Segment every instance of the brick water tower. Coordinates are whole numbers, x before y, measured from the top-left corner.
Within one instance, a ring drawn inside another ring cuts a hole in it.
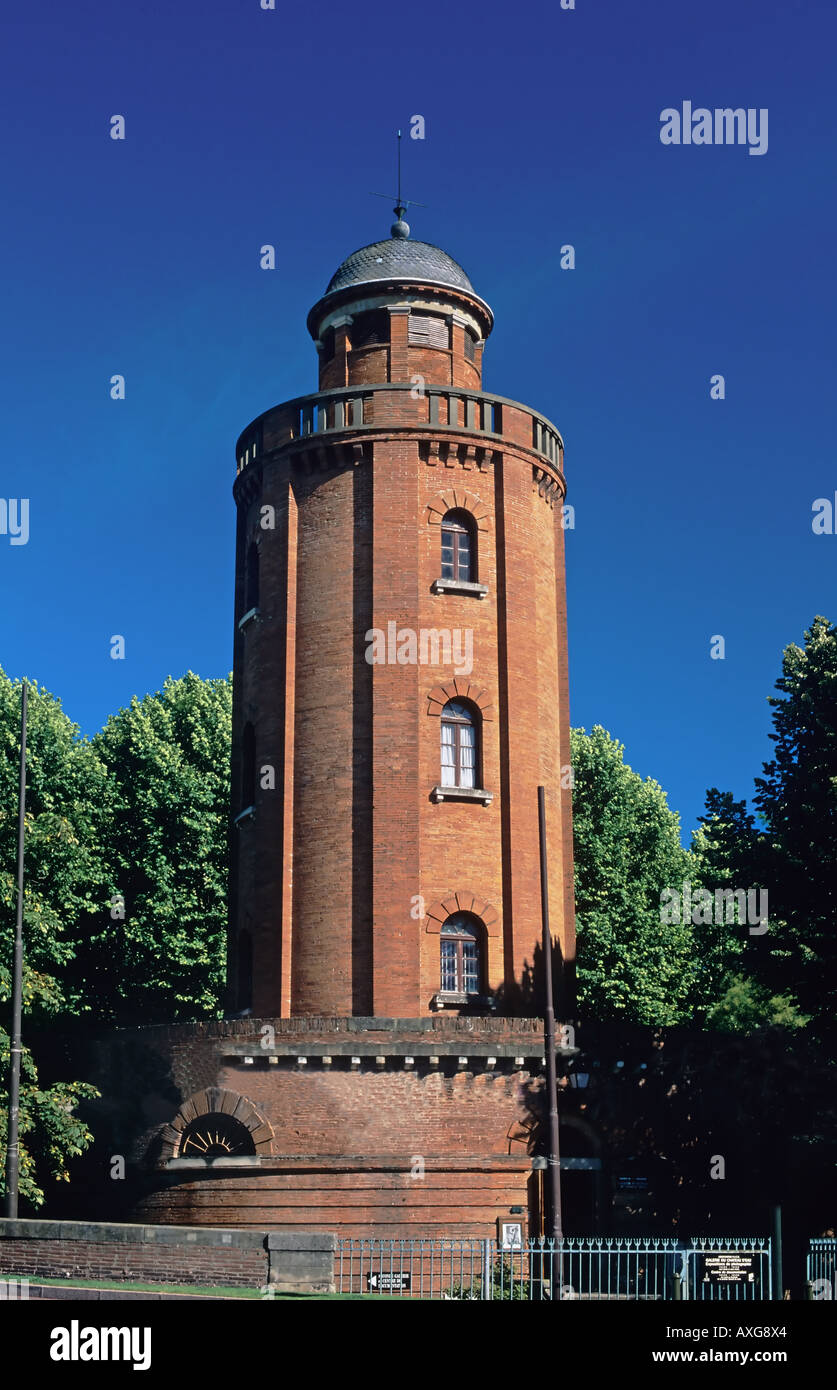
[[[228,1015],[223,1020],[143,1032],[131,1071],[159,1077],[156,1113],[170,1116],[138,1136],[134,1150],[146,1187],[135,1213],[145,1220],[360,1236],[492,1236],[504,1216],[543,1231],[541,919],[537,787],[546,788],[550,901],[559,1019],[571,1012],[574,936],[561,436],[537,410],[482,390],[483,351],[494,317],[459,264],[432,244],[412,240],[400,206],[390,238],[355,251],[339,267],[307,318],[319,360],[319,390],[270,409],[247,426],[237,446],[232,867]]]
[[[482,390],[483,355],[494,317],[460,265],[438,247],[412,239],[400,206],[390,237],[348,255],[307,317],[319,360],[319,390],[268,410],[245,429],[238,442],[233,745],[234,828],[230,952],[231,1008],[263,1016],[417,1016],[526,1012],[541,929],[536,788],[546,788],[551,918],[561,961],[571,969],[574,953],[569,726],[562,505],[565,492],[562,437],[538,411]]]

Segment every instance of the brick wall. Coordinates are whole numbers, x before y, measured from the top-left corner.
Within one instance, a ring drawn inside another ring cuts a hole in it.
[[[68,1216],[101,1219],[122,1211],[124,1219],[194,1225],[319,1230],[357,1235],[452,1234],[487,1237],[513,1205],[529,1208],[533,1146],[532,1116],[543,1052],[541,1021],[533,1018],[465,1018],[430,1016],[413,1020],[374,1018],[245,1019],[201,1024],[118,1030],[100,1039],[81,1071],[103,1094],[89,1112],[96,1143],[79,1165],[61,1211]],[[256,1134],[269,1136],[252,1158],[211,1159],[180,1157],[173,1127],[179,1116],[218,1112],[223,1094],[244,1098],[253,1114]],[[117,1153],[126,1159],[125,1182],[114,1180],[112,1160]]]
[[[454,1165],[438,1157],[415,1155],[400,1169],[380,1161],[333,1162],[309,1159],[307,1165],[287,1161],[262,1164],[251,1172],[194,1174],[173,1172],[142,1204],[142,1214],[148,1221],[191,1222],[198,1220],[242,1228],[271,1226],[286,1232],[305,1230],[332,1232],[339,1238],[411,1239],[455,1239],[490,1238],[496,1235],[498,1218],[508,1219],[512,1207],[523,1207],[525,1222],[531,1208],[532,1165],[518,1157]]]
[[[0,1219],[0,1271],[2,1275],[80,1280],[128,1280],[158,1283],[259,1288],[271,1284],[278,1289],[319,1293],[333,1287],[334,1238],[327,1235],[281,1235],[257,1230],[226,1230],[180,1226],[156,1226],[4,1219]]]
[[[256,818],[241,825],[235,839],[238,924],[253,931],[256,956],[254,1010],[416,1015],[430,1010],[438,985],[438,936],[429,939],[420,907],[463,891],[494,907],[501,923],[488,943],[488,985],[513,1009],[528,999],[541,927],[536,786],[546,786],[552,927],[565,961],[573,961],[570,799],[561,785],[561,769],[570,763],[560,514],[537,492],[528,451],[508,445],[472,459],[442,427],[429,454],[410,436],[370,439],[360,462],[348,468],[323,445],[324,471],[299,475],[283,454],[264,460],[262,490],[248,511],[241,547],[258,531],[259,505],[269,497],[277,509],[277,529],[260,533],[262,615],[236,643],[236,750],[244,719],[257,729],[257,763],[275,767],[276,789],[257,792]],[[400,629],[458,632],[473,645],[464,695],[486,705],[481,732],[483,779],[491,804],[430,800],[439,779],[439,719],[428,716],[430,692],[455,678],[453,665],[367,663],[367,630],[387,633],[390,622]],[[440,512],[448,507],[480,510],[479,575],[489,589],[485,598],[431,592],[440,571]],[[375,402],[398,429],[400,414],[412,418],[418,406],[405,391]]]
[[[427,917],[427,905],[451,902],[478,915],[486,929],[484,987],[505,1012],[532,1010],[540,928],[537,786],[546,787],[552,927],[564,963],[574,959],[570,798],[560,779],[570,760],[566,630],[560,502],[562,480],[533,449],[533,415],[524,406],[503,405],[501,437],[465,431],[466,409],[438,398],[440,422],[431,426],[429,397],[381,387],[365,399],[362,431],[332,431],[292,440],[296,419],[281,407],[264,416],[258,467],[238,477],[237,612],[248,548],[255,540],[261,557],[261,613],[235,643],[234,782],[245,721],[256,729],[257,764],[275,768],[275,787],[257,789],[255,815],[234,833],[232,935],[245,930],[253,938],[255,1013],[421,1016],[439,1006],[439,923]],[[465,334],[491,331],[486,307],[463,291],[411,284],[346,289],[312,309],[308,327],[333,320],[335,359],[322,365],[322,381],[404,384],[417,374],[430,383],[479,387],[482,350],[468,363]],[[480,710],[482,778],[490,803],[436,798],[440,774],[440,706],[428,697],[457,679],[452,692]],[[479,516],[479,577],[488,594],[438,593],[441,515],[455,507]],[[472,645],[472,669],[447,661],[369,664],[367,631],[389,632],[455,632]],[[434,310],[449,319],[449,348],[409,343],[410,314]],[[385,342],[365,346],[365,321],[372,312]],[[267,500],[276,508],[276,529],[261,529],[260,509]],[[548,471],[551,495],[539,485]]]

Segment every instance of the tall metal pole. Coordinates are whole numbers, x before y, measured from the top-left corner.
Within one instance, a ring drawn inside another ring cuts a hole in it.
[[[773,1224],[773,1235],[771,1251],[772,1260],[773,1300],[783,1300],[784,1296],[783,1283],[782,1234],[782,1207],[778,1203],[773,1206],[772,1212]]]
[[[546,1067],[546,1081],[549,1104],[548,1133],[549,1145],[548,1158],[549,1186],[551,1202],[551,1235],[555,1242],[559,1272],[561,1268],[562,1223],[560,1177],[559,1124],[557,1101],[557,1081],[552,973],[552,946],[549,919],[546,832],[544,786],[538,786],[538,796],[543,952],[545,979],[545,1010],[544,1043]],[[561,1297],[561,1276],[556,1280],[553,1273],[551,1284],[553,1300]]]
[[[27,683],[23,680],[21,692],[21,726],[17,874],[16,922],[13,958],[12,985],[12,1026],[11,1030],[8,1134],[6,1172],[6,1217],[17,1218],[19,1181],[19,1100],[22,1040],[23,891],[26,773]]]

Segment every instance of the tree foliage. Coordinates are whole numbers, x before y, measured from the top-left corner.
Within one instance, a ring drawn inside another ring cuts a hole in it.
[[[707,1015],[711,1024],[751,1030],[759,1019],[797,1029],[809,1023],[820,1038],[833,1033],[837,998],[837,883],[833,869],[837,861],[837,628],[818,615],[804,635],[804,648],[791,643],[783,652],[782,673],[775,685],[781,695],[767,697],[773,710],[774,757],[763,765],[763,776],[755,779],[759,825],[742,802],[712,788],[707,795],[707,812],[693,841],[705,877],[743,887],[758,884],[768,890],[769,930],[748,941],[737,962],[727,955],[727,968],[717,1007]]]
[[[161,692],[138,699],[110,719],[91,745],[106,770],[104,791],[93,813],[108,878],[110,906],[101,914],[80,961],[81,986],[87,998],[95,996],[99,1015],[122,1023],[179,1021],[218,1014],[224,983],[227,894],[232,678],[204,680],[190,672],[181,679],[167,679]]]
[[[764,970],[770,983],[778,981],[793,994],[801,1009],[812,1016],[818,1031],[832,1033],[837,1005],[837,726],[837,627],[818,615],[804,635],[804,648],[791,643],[783,652],[782,675],[775,684],[780,696],[772,696],[774,757],[764,764],[764,776],[756,779],[755,802],[763,818],[771,851],[771,897],[779,926]]]
[[[668,807],[664,790],[651,778],[644,780],[624,763],[624,747],[598,725],[588,734],[582,728],[571,732],[574,785],[573,806],[578,944],[579,1011],[582,1017],[665,1025],[677,1024],[690,1016],[690,998],[696,975],[692,923],[661,924],[661,893],[664,888],[677,888],[695,875],[692,855],[681,847],[678,816]]]
[[[713,894],[719,889],[752,894],[754,904],[767,902],[767,930],[748,921],[737,908],[695,928],[695,944],[698,967],[695,1002],[697,1019],[718,1030],[750,1033],[768,1024],[797,1029],[807,1022],[788,991],[769,987],[770,971],[764,968],[775,952],[774,942],[780,929],[775,916],[776,904],[770,890],[774,857],[771,846],[742,799],[736,802],[730,793],[711,788],[706,795],[706,811],[691,840],[700,881]]]
[[[103,876],[90,811],[101,791],[104,771],[95,754],[53,696],[31,682],[28,694],[26,865],[23,916],[25,946],[23,984],[24,1025],[26,1029],[74,1017],[92,1006],[69,981],[77,948],[103,899]],[[66,1178],[68,1158],[81,1153],[91,1140],[90,1132],[75,1112],[80,1101],[97,1095],[94,1087],[76,1081],[41,1087],[33,1055],[25,1048],[21,1068],[20,1121],[20,1192],[36,1206],[43,1201],[43,1180]],[[5,1171],[7,1122],[11,977],[16,901],[16,886],[21,686],[0,670],[0,1018],[0,1167]]]
[[[99,1022],[173,1021],[217,1014],[223,986],[231,718],[231,680],[202,680],[191,673],[114,715],[92,740],[83,739],[54,697],[31,683],[29,693],[24,930],[24,1042],[34,1029],[66,1027],[87,1015]],[[89,1145],[91,1134],[76,1112],[80,1102],[96,1095],[95,1088],[74,1080],[41,1086],[34,1057],[24,1051],[21,1098],[21,1193],[35,1205],[43,1201],[43,1181],[66,1178],[68,1161]],[[16,896],[16,857],[21,686],[0,672],[0,1065],[0,1158],[5,1161],[11,962]]]

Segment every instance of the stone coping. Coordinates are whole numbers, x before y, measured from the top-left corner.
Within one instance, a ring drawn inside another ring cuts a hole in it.
[[[263,1048],[259,1043],[245,1044],[237,1041],[219,1044],[215,1050],[218,1056],[229,1058],[292,1058],[303,1057],[315,1059],[324,1057],[344,1059],[356,1057],[366,1061],[380,1057],[386,1059],[403,1059],[409,1057],[419,1061],[461,1058],[466,1061],[493,1058],[499,1061],[517,1061],[519,1067],[544,1064],[543,1048],[523,1047],[518,1043],[494,1043],[446,1042],[424,1043],[400,1042],[300,1042],[278,1043]],[[555,1047],[556,1056],[570,1059],[577,1055],[578,1049]]]
[[[257,1033],[267,1022],[279,1033],[500,1033],[544,1036],[544,1019],[530,1015],[513,1017],[495,1013],[454,1017],[439,1017],[438,1013],[428,1013],[412,1019],[400,1019],[379,1015],[324,1015],[319,1012],[288,1018],[268,1015],[221,1019],[200,1019],[193,1023],[145,1023],[146,1030],[197,1029],[222,1036],[226,1033]]]
[[[405,1158],[389,1154],[381,1156],[351,1155],[314,1156],[310,1155],[277,1155],[204,1158],[174,1158],[160,1161],[155,1166],[157,1171],[175,1172],[224,1170],[228,1173],[273,1170],[287,1172],[380,1172],[405,1173],[411,1165]],[[532,1155],[522,1154],[486,1154],[461,1157],[446,1155],[422,1155],[425,1172],[526,1172],[532,1168]]]
[[[440,1034],[459,1037],[470,1034],[478,1036],[505,1035],[510,1038],[543,1038],[544,1020],[536,1016],[472,1015],[455,1017],[437,1014],[410,1018],[398,1018],[378,1016],[328,1016],[316,1015],[285,1018],[272,1016],[199,1020],[187,1023],[135,1025],[102,1030],[112,1035],[143,1034],[148,1036],[177,1034],[209,1037],[245,1039],[248,1035],[259,1039],[263,1027],[270,1025],[277,1035],[325,1035],[337,1033],[357,1033]]]
[[[334,1248],[334,1236],[327,1233],[290,1233],[232,1228],[191,1227],[187,1226],[109,1223],[7,1218],[0,1218],[0,1239],[98,1242],[109,1243],[160,1245],[186,1245],[191,1244],[242,1249],[330,1250]]]

